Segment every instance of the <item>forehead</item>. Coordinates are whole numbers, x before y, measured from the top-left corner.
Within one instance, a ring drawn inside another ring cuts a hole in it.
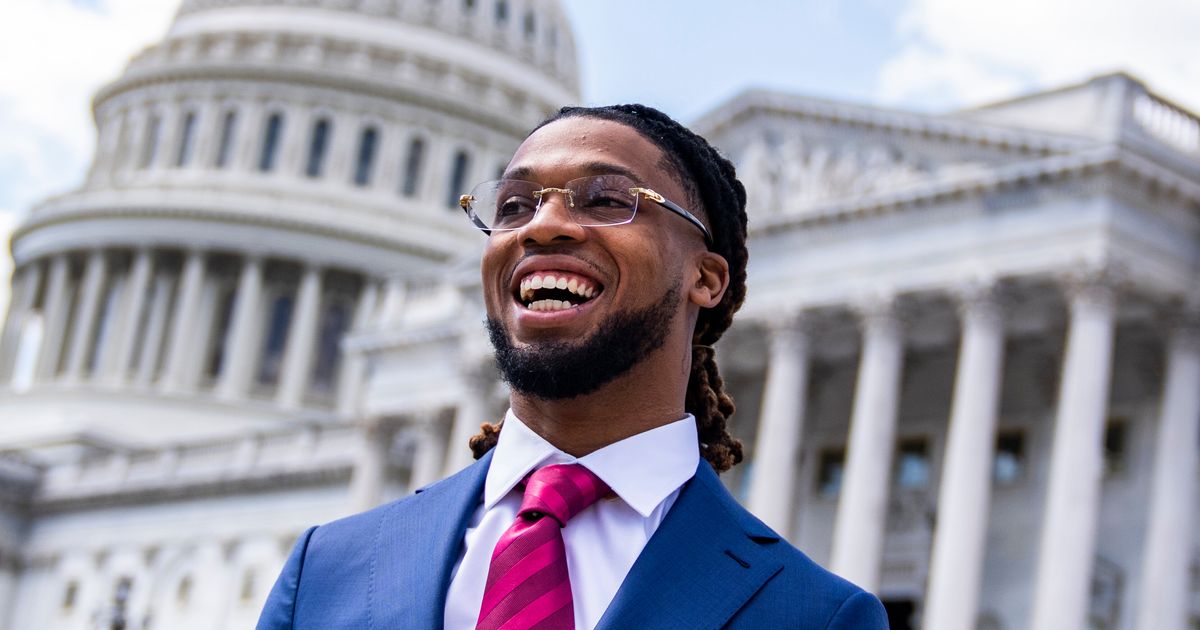
[[[559,184],[577,177],[612,172],[623,172],[642,184],[650,186],[662,186],[674,180],[673,174],[667,172],[661,150],[637,131],[619,122],[583,117],[569,117],[547,124],[530,135],[517,150],[505,173],[505,177],[532,180],[544,185]]]

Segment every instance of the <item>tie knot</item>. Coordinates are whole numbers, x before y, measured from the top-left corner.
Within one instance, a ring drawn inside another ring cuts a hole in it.
[[[573,517],[610,492],[609,487],[593,473],[583,466],[576,464],[557,464],[544,467],[536,471],[528,478],[519,514],[527,518],[535,518],[540,514],[546,514],[557,520],[561,528]]]

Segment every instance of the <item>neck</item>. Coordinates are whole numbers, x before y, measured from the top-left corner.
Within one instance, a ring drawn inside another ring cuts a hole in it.
[[[690,368],[690,353],[681,361],[661,351],[646,360],[593,393],[568,399],[546,400],[513,391],[510,397],[511,408],[524,424],[559,449],[573,456],[580,457],[626,438],[678,420],[685,415],[685,398]]]

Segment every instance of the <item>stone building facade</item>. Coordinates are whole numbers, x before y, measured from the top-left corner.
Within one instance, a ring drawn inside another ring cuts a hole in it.
[[[13,299],[0,337],[0,628],[106,628],[122,617],[130,628],[249,628],[291,544],[303,528],[399,497],[470,462],[465,439],[505,410],[483,331],[477,259],[483,240],[455,207],[458,194],[498,173],[529,127],[560,104],[579,101],[572,33],[557,2],[538,0],[185,0],[168,34],[95,97],[98,148],[85,184],[34,208],[13,236]],[[760,517],[818,560],[882,596],[898,629],[1200,628],[1200,540],[1195,532],[1200,447],[1200,120],[1118,73],[1014,100],[942,115],[918,114],[768,92],[744,92],[692,125],[733,158],[750,193],[749,301],[718,350],[723,373],[739,405],[733,429],[746,442],[748,459],[724,480]]]

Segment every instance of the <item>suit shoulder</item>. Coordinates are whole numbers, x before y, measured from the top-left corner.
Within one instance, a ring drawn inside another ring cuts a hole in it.
[[[771,616],[782,612],[787,618],[771,619],[783,623],[783,627],[796,627],[792,622],[800,618],[807,621],[799,627],[827,628],[831,630],[845,628],[885,630],[888,626],[882,605],[874,595],[819,565],[804,553],[782,538],[776,542],[764,544],[775,558],[782,562],[782,568],[755,598],[757,606],[748,607],[748,611],[772,611]],[[747,627],[759,627],[759,622]]]

